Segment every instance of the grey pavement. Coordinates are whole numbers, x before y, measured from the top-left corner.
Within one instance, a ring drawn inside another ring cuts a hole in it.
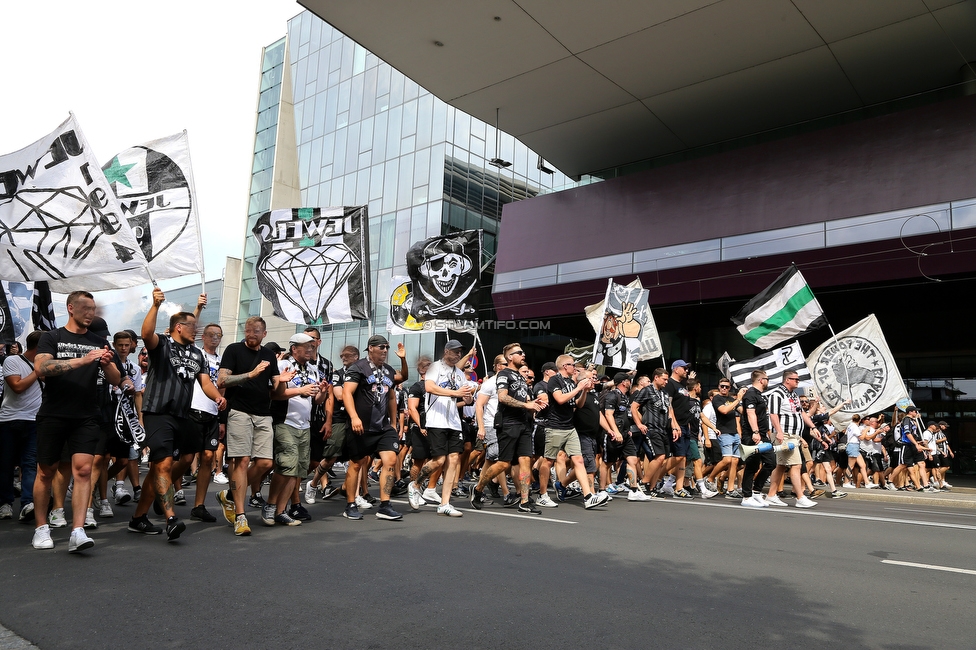
[[[248,510],[254,535],[235,539],[230,526],[187,521],[187,533],[176,543],[125,531],[132,506],[116,507],[116,518],[92,533],[97,547],[80,556],[67,554],[67,531],[56,531],[53,552],[30,548],[31,527],[10,522],[0,524],[0,623],[42,649],[146,645],[187,648],[348,648],[616,647],[753,648],[775,645],[794,648],[889,648],[972,647],[972,593],[976,583],[976,514],[969,508],[923,507],[909,501],[868,502],[849,499],[822,501],[813,509],[744,509],[727,500],[630,503],[617,499],[604,509],[584,511],[580,502],[566,503],[539,516],[522,515],[493,505],[478,513],[458,499],[464,518],[438,517],[430,507],[413,514],[404,502],[395,505],[405,516],[400,522],[379,521],[367,510],[364,522],[344,520],[341,503],[330,501],[308,506],[315,520],[294,528],[261,526],[256,510]],[[218,515],[212,494],[207,505]]]

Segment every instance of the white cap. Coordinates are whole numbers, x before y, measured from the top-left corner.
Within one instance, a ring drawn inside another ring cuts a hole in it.
[[[311,342],[315,340],[314,338],[304,333],[295,333],[289,340],[289,344],[299,344],[299,345]]]

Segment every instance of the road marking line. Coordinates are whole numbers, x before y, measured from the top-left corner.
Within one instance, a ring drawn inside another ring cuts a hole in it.
[[[890,560],[886,559],[881,561],[882,563],[903,566],[949,572],[972,575],[976,575],[976,570],[966,569],[936,565]]]
[[[790,514],[806,516],[814,516],[891,523],[969,530],[976,530],[976,525],[970,525],[903,519],[839,513],[818,512],[804,509],[773,507],[763,508],[744,508],[738,505],[690,501],[684,504],[691,506],[702,506],[724,508],[732,508],[740,510],[748,510],[762,512],[773,512],[783,514]],[[667,500],[666,503],[681,503],[676,501]]]
[[[471,508],[455,508],[459,511],[498,516],[510,517],[522,520],[537,521],[564,524],[579,524],[575,521],[561,520],[541,517],[537,515],[520,514],[510,513],[505,513],[483,510],[478,510]],[[390,500],[395,503],[409,505],[409,501],[394,500]],[[436,505],[430,504],[426,504],[428,507],[436,509]]]
[[[926,510],[905,508],[894,508],[886,507],[885,510],[912,512],[931,514],[936,514],[959,517],[976,517],[976,514],[968,514],[947,512]]]

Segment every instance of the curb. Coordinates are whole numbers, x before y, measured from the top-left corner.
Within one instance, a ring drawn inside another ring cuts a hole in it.
[[[38,650],[38,648],[25,639],[17,635],[12,631],[0,625],[0,650]]]
[[[893,492],[889,490],[867,490],[857,489],[855,490],[847,490],[848,494],[847,499],[862,501],[869,501],[895,503],[906,505],[921,505],[933,507],[951,508],[976,509],[976,498],[968,495],[961,495],[954,497],[951,492],[938,495]]]

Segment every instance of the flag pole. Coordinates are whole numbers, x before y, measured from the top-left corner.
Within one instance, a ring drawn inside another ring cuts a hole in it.
[[[597,352],[602,334],[603,325],[601,323],[601,329],[597,332],[597,336],[594,345],[593,353],[591,359],[591,363],[594,365],[605,365],[603,364],[597,364],[596,361]],[[609,278],[604,302],[604,312],[601,321],[605,321],[606,315],[606,311],[609,305],[609,298],[613,283],[613,278]]]
[[[194,208],[193,213],[196,229],[198,248],[198,253],[200,260],[201,268],[200,272],[201,280],[201,293],[206,294],[205,279],[205,270],[204,257],[202,243],[202,233],[199,220],[199,210]],[[195,181],[192,171],[193,167],[188,138],[188,133],[185,128],[182,133],[186,143],[187,158],[191,172],[188,181],[190,184],[191,200],[195,201],[198,196],[195,189]]]
[[[840,345],[837,336],[818,299],[816,294],[812,294],[818,309],[823,316],[825,322],[831,334],[831,338],[836,346],[840,349]],[[853,390],[849,374],[849,370],[846,361],[846,353],[842,355],[843,364],[847,383],[850,400],[853,406]],[[841,389],[840,394],[840,403],[843,404],[843,395]],[[828,407],[833,408],[837,404],[833,404]],[[803,281],[807,282],[805,276]],[[792,265],[795,267],[795,263]]]

